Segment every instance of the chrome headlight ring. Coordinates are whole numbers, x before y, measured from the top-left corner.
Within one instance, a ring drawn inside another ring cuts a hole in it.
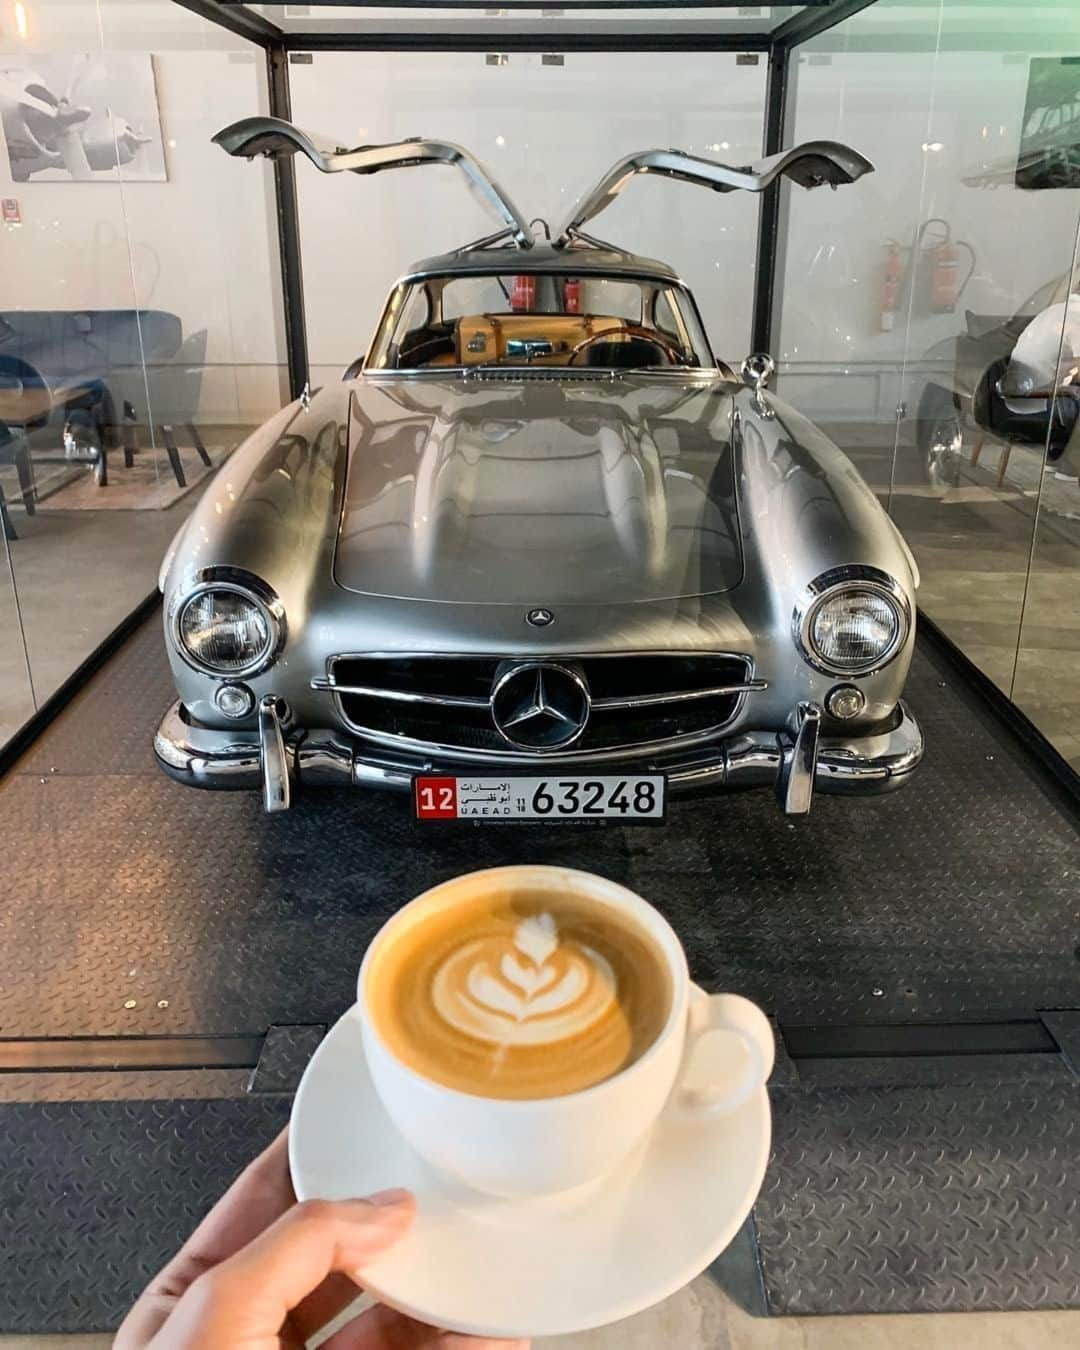
[[[846,565],[823,572],[809,584],[797,600],[792,617],[792,636],[802,657],[814,670],[836,677],[865,677],[876,673],[889,664],[903,647],[911,631],[912,613],[910,600],[896,579],[880,569],[862,565]],[[896,615],[896,630],[888,646],[873,658],[859,665],[843,665],[829,662],[817,648],[813,636],[814,620],[823,604],[843,593],[871,594],[887,601]]]
[[[202,568],[195,576],[193,585],[174,597],[169,607],[169,631],[174,648],[184,661],[196,671],[222,679],[233,680],[256,676],[275,662],[285,644],[287,632],[285,609],[275,591],[258,577],[241,569],[225,567]],[[185,611],[191,602],[210,591],[231,593],[246,599],[260,610],[266,622],[268,634],[267,644],[255,659],[242,666],[224,669],[201,662],[187,647],[182,637],[181,622]]]

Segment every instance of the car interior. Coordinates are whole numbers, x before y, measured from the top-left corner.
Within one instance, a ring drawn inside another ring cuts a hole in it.
[[[512,365],[630,369],[701,366],[703,362],[674,288],[647,281],[528,273],[511,275],[436,277],[409,285],[397,304],[397,316],[382,360],[377,353],[372,365],[402,369]]]

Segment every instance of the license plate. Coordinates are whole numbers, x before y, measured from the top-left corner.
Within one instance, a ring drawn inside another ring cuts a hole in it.
[[[416,813],[420,820],[521,820],[553,822],[579,820],[614,819],[627,823],[663,821],[665,809],[665,778],[661,775],[521,777],[419,776],[414,780]]]

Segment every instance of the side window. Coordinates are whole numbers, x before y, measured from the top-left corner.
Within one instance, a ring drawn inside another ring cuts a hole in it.
[[[489,313],[506,313],[510,307],[505,281],[500,277],[492,275],[450,280],[443,292],[442,308],[444,321],[450,321],[464,317]]]
[[[659,293],[656,298],[654,309],[656,327],[661,331],[677,340],[680,345],[686,346],[686,338],[678,316],[671,302],[669,292],[665,291]]]
[[[429,298],[425,287],[418,285],[413,288],[404,308],[399,325],[399,332],[403,336],[428,326],[430,315]]]
[[[609,278],[583,277],[581,284],[581,312],[608,317],[619,318],[635,323],[641,323],[643,298],[641,286],[636,283]]]
[[[394,331],[394,339],[389,350],[389,365],[398,368],[411,368],[414,364],[423,364],[422,355],[429,345],[429,329],[432,317],[431,299],[425,286],[416,285],[411,288],[403,303]]]

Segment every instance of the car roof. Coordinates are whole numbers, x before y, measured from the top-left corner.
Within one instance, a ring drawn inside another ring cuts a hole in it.
[[[667,264],[608,246],[598,247],[575,242],[561,249],[545,243],[526,249],[515,247],[475,247],[425,259],[414,264],[400,280],[399,284],[428,276],[449,274],[480,275],[501,272],[520,274],[539,272],[568,272],[574,275],[596,274],[607,275],[615,274],[659,281],[668,284],[682,284],[674,270]]]

